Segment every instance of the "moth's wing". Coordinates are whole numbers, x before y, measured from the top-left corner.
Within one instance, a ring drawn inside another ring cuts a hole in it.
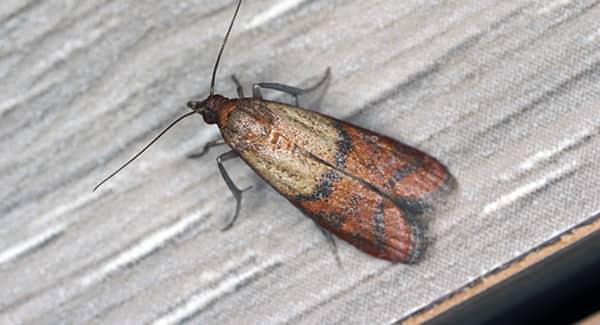
[[[433,157],[419,150],[382,135],[344,122],[338,122],[342,141],[351,143],[340,147],[350,147],[346,152],[344,161],[338,167],[350,174],[364,180],[392,198],[402,206],[411,210],[416,213],[420,213],[424,210],[431,208],[456,187],[455,180],[446,167]]]
[[[441,192],[451,184],[452,178],[444,166],[425,153],[378,134],[320,114],[284,104],[250,99],[240,100],[239,108],[232,112],[226,125],[220,126],[224,137],[248,164],[274,188],[323,227],[367,253],[389,260],[410,263],[418,259],[424,245],[421,227],[415,217],[437,192]]]
[[[279,138],[280,141],[265,141],[255,146],[249,147],[240,152],[242,158],[274,188],[321,226],[365,252],[374,256],[396,262],[412,263],[417,261],[423,249],[424,242],[421,228],[409,210],[405,211],[387,197],[382,195],[374,188],[332,167],[301,148]]]
[[[456,186],[455,180],[444,165],[426,153],[390,138],[322,114],[283,104],[275,103],[269,107],[276,113],[277,118],[274,124],[275,131],[284,134],[294,143],[336,168],[366,182],[387,195],[405,208],[418,213],[433,206]]]

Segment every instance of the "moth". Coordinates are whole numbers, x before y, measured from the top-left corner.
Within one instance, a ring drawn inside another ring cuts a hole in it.
[[[370,255],[394,262],[413,263],[419,260],[425,248],[424,229],[419,217],[433,205],[435,199],[451,191],[455,182],[447,168],[434,158],[423,152],[388,137],[320,113],[298,107],[298,96],[316,89],[326,81],[330,74],[329,68],[324,78],[312,87],[302,89],[278,83],[257,83],[252,86],[253,97],[245,97],[241,85],[233,75],[239,98],[228,98],[214,93],[215,77],[221,56],[242,2],[239,0],[215,63],[208,97],[200,101],[191,101],[186,104],[192,111],[175,120],[136,155],[96,186],[95,190],[138,157],[170,128],[186,117],[200,113],[205,122],[219,126],[223,139],[207,143],[200,156],[213,146],[228,144],[231,150],[217,157],[217,164],[222,177],[236,200],[235,213],[223,229],[230,229],[239,214],[243,190],[239,189],[228,175],[223,163],[234,158],[240,158],[277,191],[318,224],[333,244],[332,233]],[[296,97],[296,106],[262,99],[261,89],[273,89]]]

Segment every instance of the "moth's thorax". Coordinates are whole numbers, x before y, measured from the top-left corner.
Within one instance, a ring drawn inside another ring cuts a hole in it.
[[[272,136],[274,114],[268,109],[268,105],[258,100],[250,99],[240,99],[238,100],[233,100],[234,104],[230,110],[219,112],[218,123],[224,138],[233,148],[239,151],[253,144],[268,141]]]

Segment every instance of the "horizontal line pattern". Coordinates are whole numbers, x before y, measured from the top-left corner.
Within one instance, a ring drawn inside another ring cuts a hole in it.
[[[303,105],[372,129],[423,149],[446,163],[458,180],[460,192],[431,219],[428,232],[432,242],[422,262],[415,266],[393,265],[369,257],[338,240],[342,268],[338,267],[318,229],[241,163],[226,164],[238,186],[255,185],[245,196],[240,219],[229,232],[218,231],[234,210],[234,202],[216,169],[213,151],[201,159],[185,159],[218,133],[198,118],[189,118],[160,140],[148,153],[95,194],[90,191],[96,182],[138,150],[154,134],[182,111],[186,100],[206,96],[212,65],[235,2],[218,3],[204,0],[160,1],[9,1],[0,12],[0,222],[0,322],[29,323],[252,323],[388,323],[402,318],[592,216],[600,207],[600,138],[600,7],[597,1],[297,1],[245,1],[219,69],[216,90],[232,97],[236,92],[228,76],[233,73],[248,87],[252,82],[271,81],[306,86],[331,66],[332,79],[322,97],[301,98]]]

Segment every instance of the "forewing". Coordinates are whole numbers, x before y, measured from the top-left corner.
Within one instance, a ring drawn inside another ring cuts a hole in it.
[[[279,103],[246,99],[231,114],[222,130],[224,137],[249,165],[273,187],[323,227],[369,254],[393,261],[409,263],[417,260],[423,248],[422,228],[414,217],[430,203],[432,198],[451,187],[452,178],[444,166],[429,155],[384,136],[320,114]]]

